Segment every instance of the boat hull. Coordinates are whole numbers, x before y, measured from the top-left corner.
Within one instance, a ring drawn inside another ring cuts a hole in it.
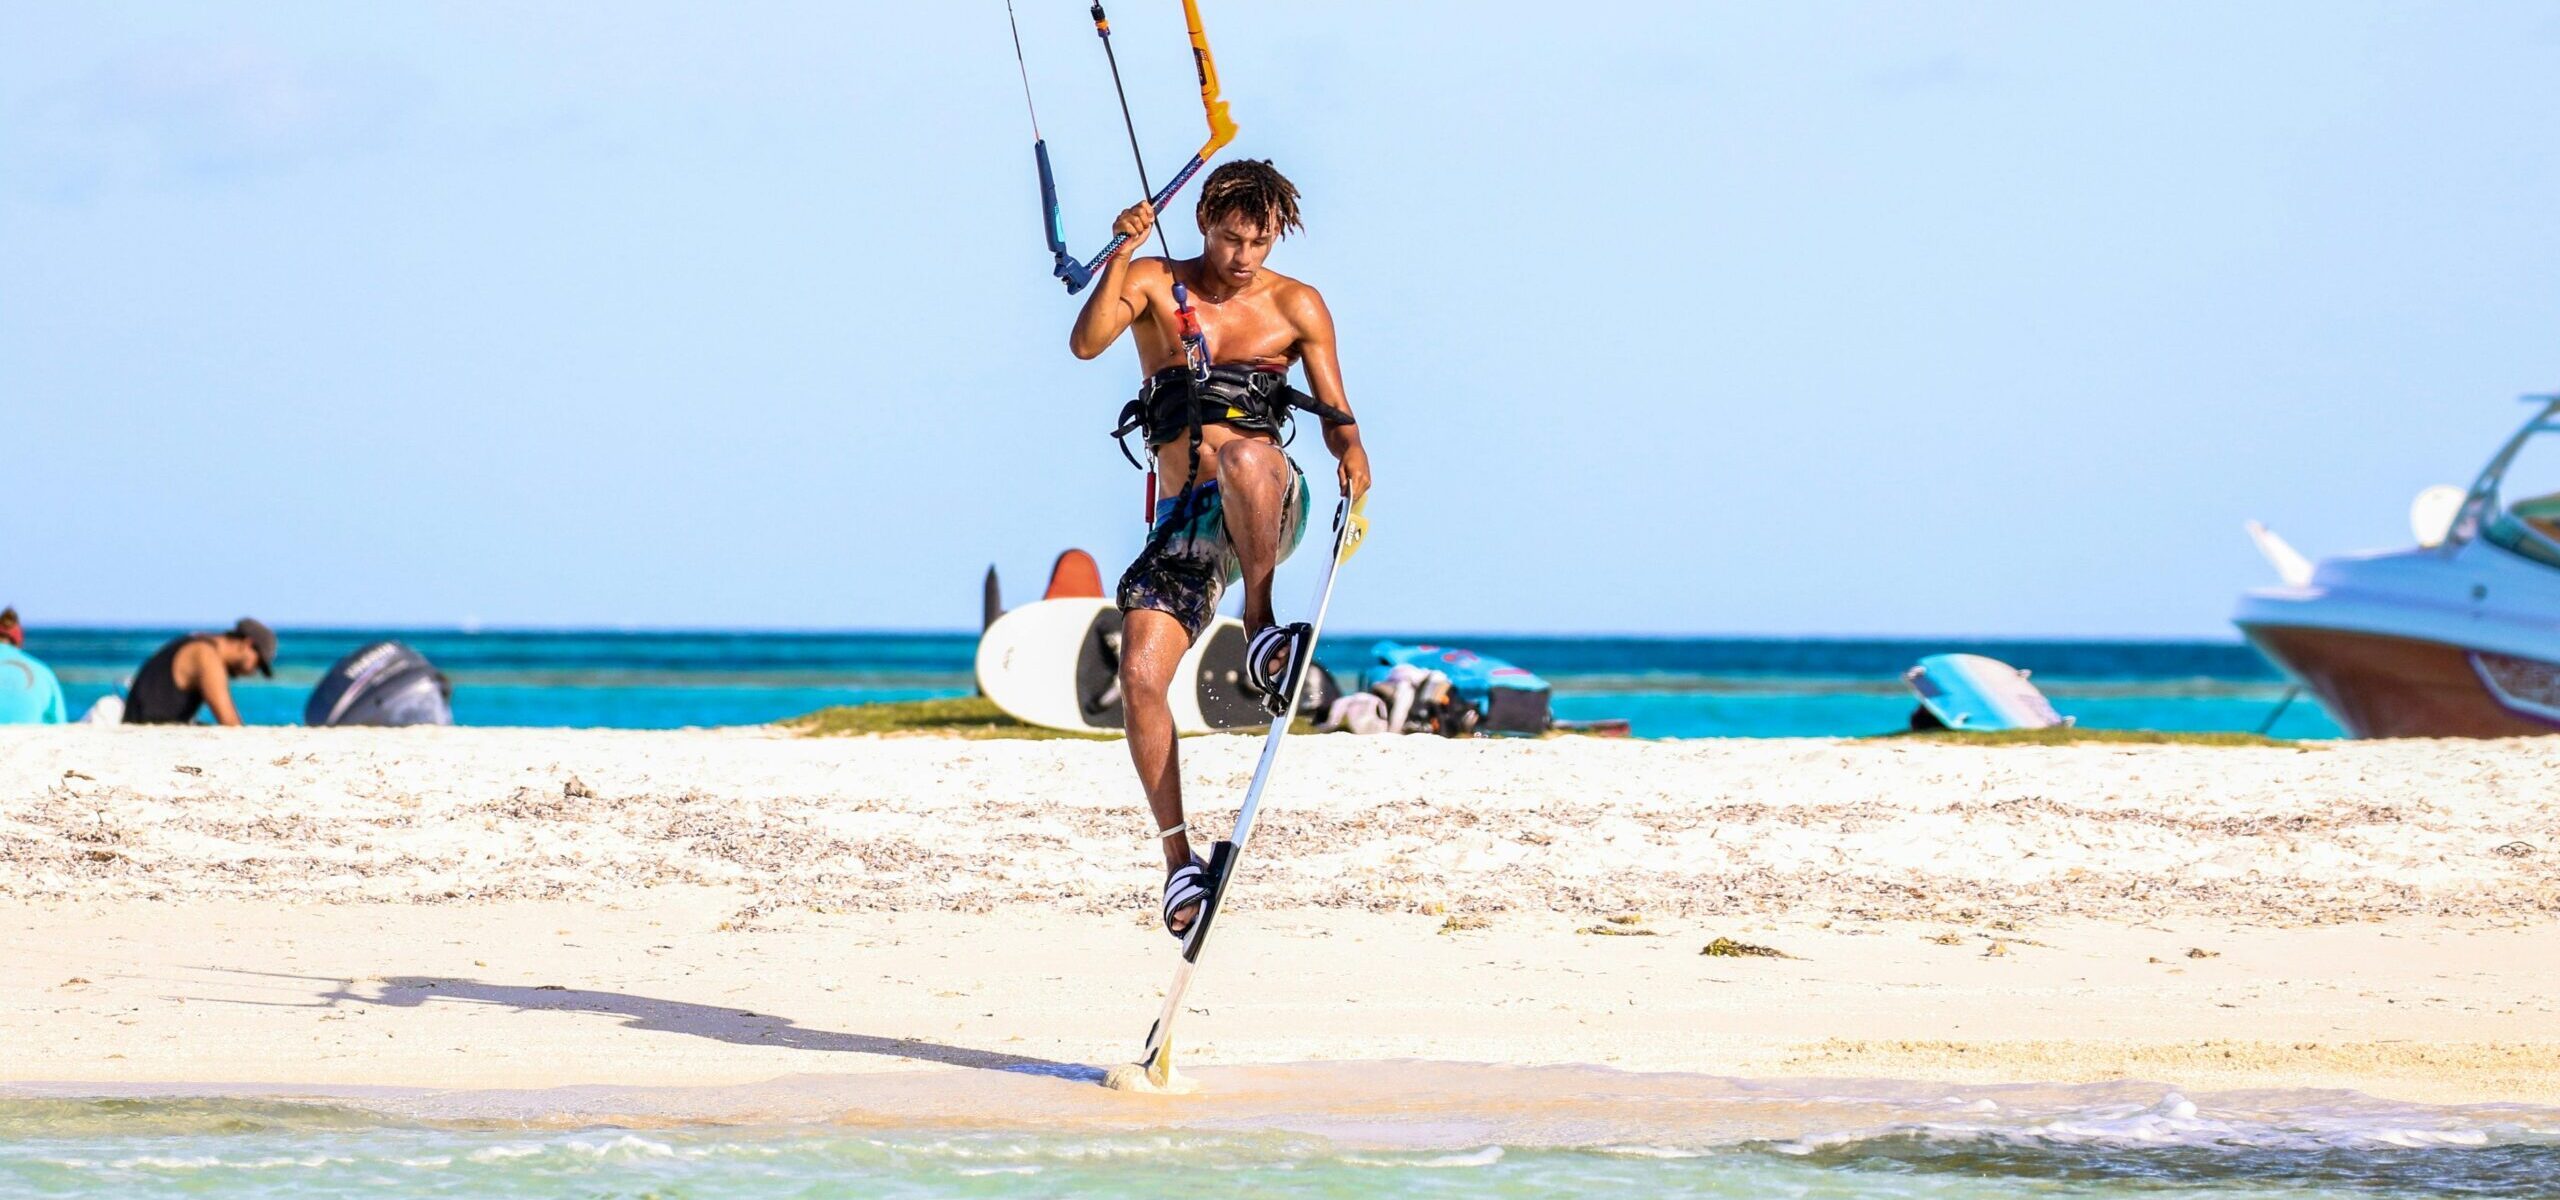
[[[2330,715],[2354,737],[2510,737],[2560,733],[2560,664],[2417,639],[2317,627],[2259,625],[2244,627],[2249,639],[2284,671],[2316,695]]]

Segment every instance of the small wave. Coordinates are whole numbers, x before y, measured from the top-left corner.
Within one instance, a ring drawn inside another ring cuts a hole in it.
[[[1496,1164],[1505,1157],[1505,1149],[1497,1144],[1471,1152],[1422,1158],[1384,1158],[1344,1154],[1339,1161],[1350,1165],[1412,1169],[1441,1169],[1482,1167]]]
[[[2550,1179],[2560,1176],[2560,1128],[2485,1119],[2488,1113],[2365,1102],[2264,1111],[2241,1109],[2209,1111],[2173,1091],[2148,1104],[2118,1104],[2020,1119],[2013,1123],[1925,1121],[1762,1143],[1757,1149],[1829,1168],[1897,1171],[2041,1180],[2117,1180],[2186,1186],[2251,1182],[2361,1189],[2451,1191],[2484,1196],[2547,1197]]]
[[[670,1144],[630,1134],[602,1142],[569,1141],[563,1145],[570,1152],[599,1158],[612,1157],[672,1157],[677,1155],[677,1149]]]
[[[1946,1140],[2000,1139],[2025,1144],[2321,1150],[2325,1149],[2479,1147],[2491,1144],[2494,1131],[2457,1112],[2395,1109],[2335,1112],[2306,1109],[2287,1114],[2208,1116],[2187,1097],[2171,1091],[2153,1103],[2112,1105],[2012,1124],[1931,1122],[1905,1124],[1881,1130],[1845,1131],[1771,1144],[1780,1153],[1812,1153],[1828,1147],[1895,1135]],[[1999,1107],[1986,1099],[1968,1110],[1996,1113]]]
[[[468,1157],[471,1162],[487,1164],[531,1157],[545,1153],[548,1148],[541,1145],[512,1144],[484,1148],[471,1153]]]
[[[124,1158],[112,1161],[107,1165],[116,1170],[193,1171],[221,1167],[226,1165],[218,1155],[207,1155],[180,1157],[157,1155]]]

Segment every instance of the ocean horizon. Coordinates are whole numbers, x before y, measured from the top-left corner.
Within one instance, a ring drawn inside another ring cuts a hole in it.
[[[1796,637],[1652,634],[1466,634],[1347,631],[1328,636],[1318,659],[1340,677],[1354,675],[1380,639],[1462,646],[1531,669],[1555,686],[1555,715],[1568,720],[1625,719],[1640,737],[1865,736],[1905,729],[1914,703],[1901,675],[1923,655],[1954,652],[1984,654],[2029,671],[2062,712],[2091,728],[2256,732],[2291,738],[2334,738],[2343,732],[2307,698],[2286,705],[2284,680],[2246,644],[2234,639],[1811,635]],[[974,630],[529,628],[305,625],[281,628],[276,677],[235,684],[244,719],[256,724],[296,724],[313,683],[335,660],[369,642],[394,639],[418,649],[453,681],[455,722],[465,725],[650,729],[765,724],[831,706],[959,696],[973,692]],[[47,624],[29,628],[27,650],[56,669],[75,714],[117,689],[161,643],[191,630],[180,626]]]

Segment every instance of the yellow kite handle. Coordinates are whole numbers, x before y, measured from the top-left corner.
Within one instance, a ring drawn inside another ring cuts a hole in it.
[[[1200,17],[1197,0],[1183,0],[1210,137],[1184,167],[1149,200],[1161,215],[1173,198],[1212,157],[1233,140],[1239,130],[1228,114],[1228,105],[1219,97],[1219,84],[1214,61]],[[1056,268],[1071,294],[1079,291],[1128,243],[1127,235],[1115,233],[1100,253],[1081,267],[1082,282],[1072,274],[1077,269],[1071,260]]]
[[[1213,156],[1233,140],[1239,130],[1229,116],[1227,103],[1220,98],[1220,86],[1212,53],[1206,36],[1196,0],[1184,0],[1183,4],[1210,137],[1195,157],[1204,160]]]

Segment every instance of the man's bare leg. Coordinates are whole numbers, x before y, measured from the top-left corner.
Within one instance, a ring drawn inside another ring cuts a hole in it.
[[[1143,608],[1126,612],[1120,660],[1120,674],[1128,747],[1158,829],[1167,829],[1185,823],[1178,757],[1178,742],[1167,692],[1191,639],[1181,623],[1167,613]],[[1161,838],[1168,876],[1194,859],[1190,836],[1185,832]],[[1199,908],[1197,903],[1177,912],[1175,923],[1186,930]]]
[[[1276,623],[1271,593],[1274,573],[1280,556],[1281,526],[1289,498],[1290,468],[1284,451],[1258,439],[1238,438],[1219,448],[1217,462],[1218,481],[1224,509],[1226,532],[1241,561],[1244,592],[1242,621],[1249,636]]]

